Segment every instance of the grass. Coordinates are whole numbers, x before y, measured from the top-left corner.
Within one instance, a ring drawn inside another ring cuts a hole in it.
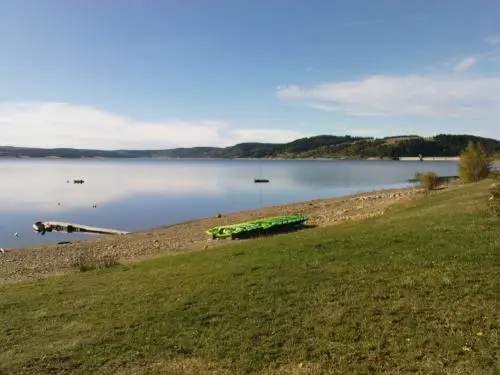
[[[433,194],[419,201],[392,208],[382,217],[240,243],[199,253],[188,253],[88,272],[59,276],[36,282],[0,286],[0,374],[143,374],[482,374],[499,374],[499,338],[500,224],[487,213],[488,180]]]

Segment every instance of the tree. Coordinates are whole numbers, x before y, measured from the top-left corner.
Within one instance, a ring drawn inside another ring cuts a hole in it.
[[[466,150],[461,153],[460,159],[458,165],[458,169],[461,180],[466,183],[478,181],[487,177],[490,173],[492,160],[487,154],[483,146],[478,142],[470,142]]]

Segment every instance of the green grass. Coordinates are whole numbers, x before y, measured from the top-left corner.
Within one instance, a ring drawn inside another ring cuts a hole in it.
[[[393,208],[385,216],[364,221],[240,243],[208,251],[171,256],[100,270],[54,277],[38,282],[0,286],[0,374],[87,374],[92,373],[142,374],[443,374],[498,374],[500,343],[499,337],[500,223],[487,214],[486,204],[490,180],[427,196],[422,200]]]

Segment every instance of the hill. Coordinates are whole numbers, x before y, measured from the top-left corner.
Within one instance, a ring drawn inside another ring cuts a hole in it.
[[[288,159],[299,158],[331,158],[364,159],[369,158],[396,159],[400,157],[415,157],[419,155],[428,156],[445,157],[458,156],[470,141],[479,142],[493,155],[500,156],[500,140],[467,135],[451,135],[441,134],[433,137],[405,136],[397,136],[382,138],[373,138],[344,136],[322,135],[299,139],[285,144],[261,143],[243,143],[224,148],[209,147],[180,148],[160,150],[115,150],[111,151],[61,148],[55,149],[49,149],[14,147],[0,147],[0,157],[30,157],[93,158],[97,157],[108,158],[129,158],[152,157],[177,158],[284,158]]]
[[[210,374],[214,375],[239,374],[461,374],[480,375],[497,373],[499,350],[498,242],[500,225],[485,212],[490,180],[438,192],[419,200],[393,207],[380,217],[255,240],[237,242],[209,250],[162,257],[102,270],[58,276],[34,282],[0,285],[0,374]]]

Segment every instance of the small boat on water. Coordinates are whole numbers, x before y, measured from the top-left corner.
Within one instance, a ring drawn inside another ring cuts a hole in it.
[[[263,173],[262,172],[262,161],[259,165],[259,177],[254,178],[254,183],[269,183],[270,181],[271,180],[262,177]]]

